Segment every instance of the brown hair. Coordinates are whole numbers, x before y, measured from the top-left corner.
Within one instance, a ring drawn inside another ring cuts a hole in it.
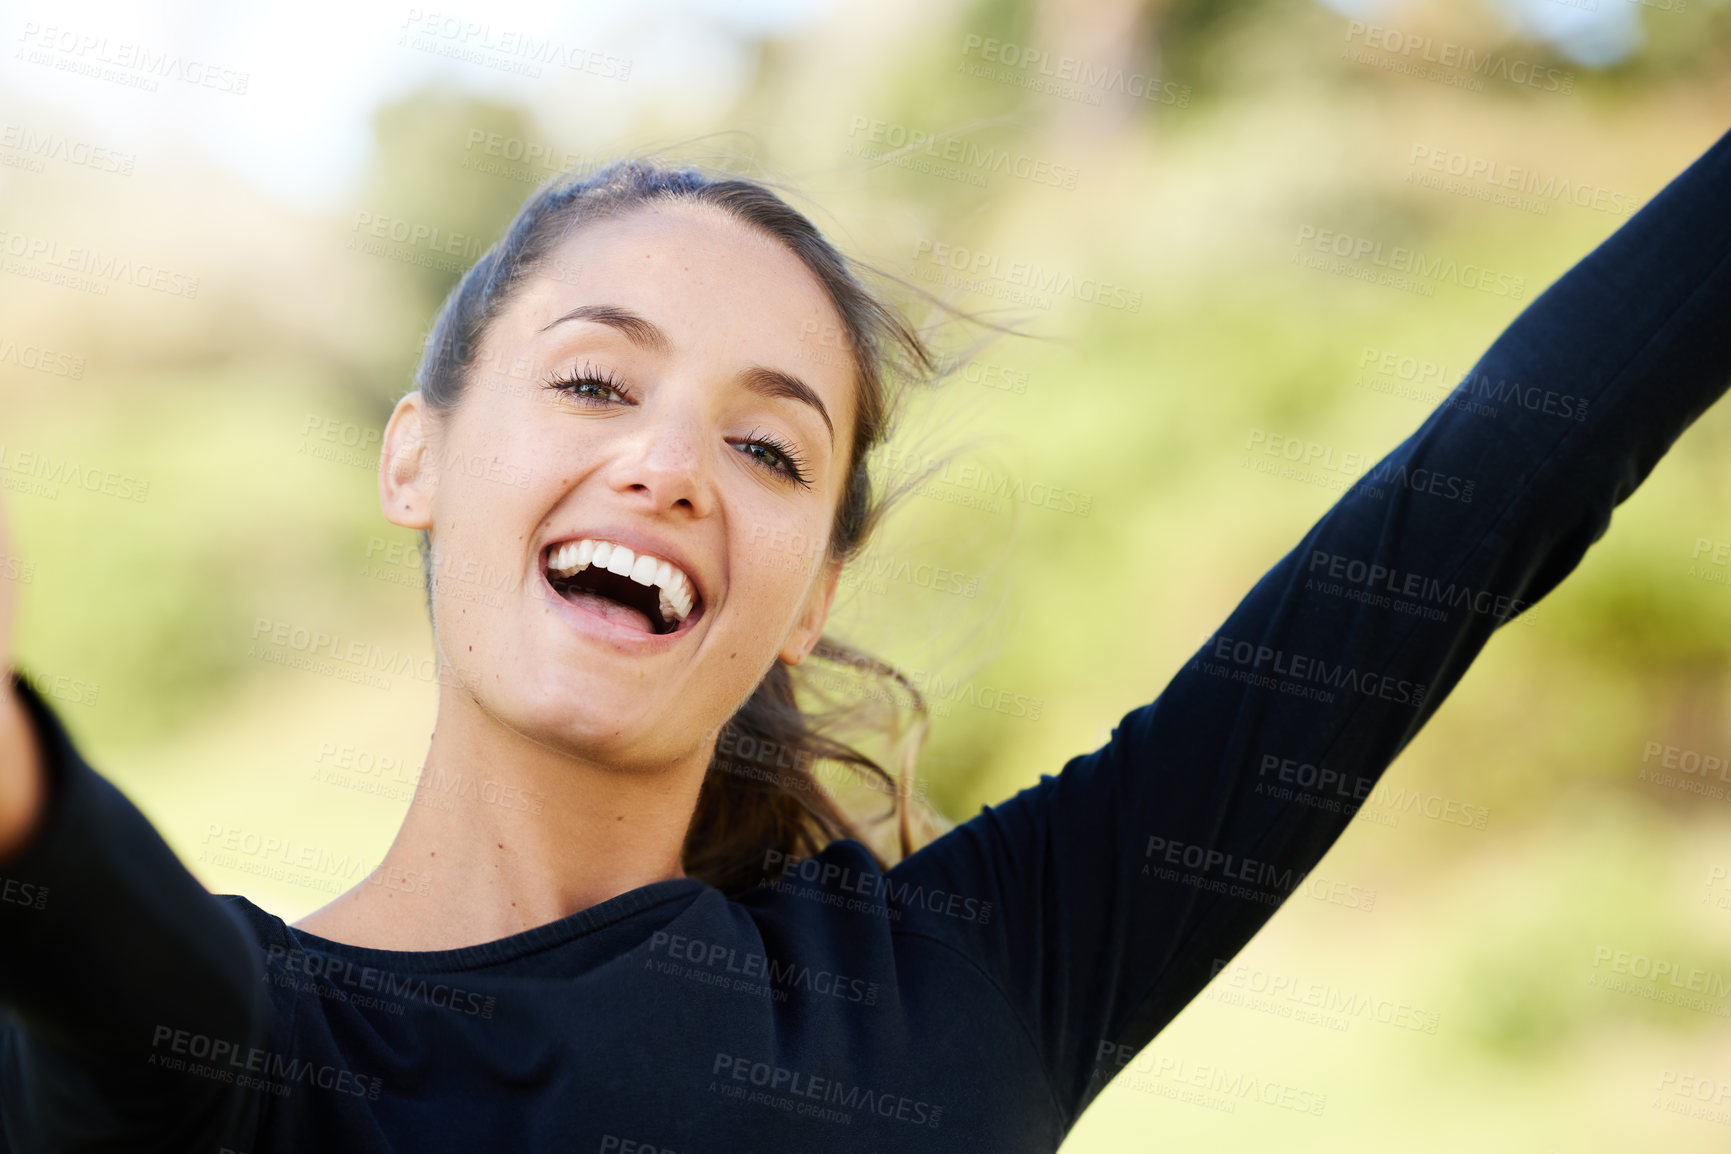
[[[458,404],[488,328],[524,280],[537,272],[555,245],[583,223],[658,202],[677,201],[711,206],[784,244],[817,278],[842,321],[839,345],[851,358],[856,382],[856,415],[847,482],[835,513],[826,556],[843,564],[853,559],[886,510],[919,479],[875,497],[867,467],[868,453],[889,437],[904,385],[938,376],[935,357],[913,325],[863,283],[855,268],[808,219],[763,184],[732,176],[712,178],[690,168],[670,169],[633,159],[612,164],[586,179],[557,178],[530,196],[506,231],[451,290],[436,318],[414,379],[429,408],[445,414]],[[870,844],[820,783],[813,769],[823,760],[845,767],[863,784],[890,792],[901,855],[914,851],[912,769],[927,722],[927,705],[915,686],[891,666],[825,635],[810,655],[906,692],[914,722],[904,730],[893,692],[868,692],[852,705],[807,713],[796,700],[794,672],[780,659],[721,729],[682,849],[684,872],[733,895],[764,879],[766,864],[808,857],[836,838],[853,837]],[[865,721],[888,735],[898,766],[893,776],[871,757],[825,732],[859,724]],[[428,534],[421,533],[430,616],[432,585]],[[942,820],[922,809],[920,819],[941,828]]]

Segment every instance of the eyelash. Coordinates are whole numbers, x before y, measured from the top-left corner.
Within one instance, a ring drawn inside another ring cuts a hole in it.
[[[630,402],[632,394],[611,370],[586,367],[576,373],[552,377],[545,382],[546,387],[559,391],[581,403],[588,404],[603,403],[576,391],[583,385],[599,385]],[[761,457],[752,454],[752,459],[764,467],[808,489],[812,483],[803,460],[792,446],[773,436],[754,429],[751,439],[740,443],[760,446],[769,450],[780,460],[779,464],[765,463]]]

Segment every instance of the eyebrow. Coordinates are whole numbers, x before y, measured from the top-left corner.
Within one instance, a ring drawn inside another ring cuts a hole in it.
[[[580,306],[555,319],[538,331],[543,333],[562,323],[575,320],[589,321],[613,328],[621,333],[633,343],[657,352],[665,352],[671,350],[671,343],[661,329],[652,322],[631,311],[617,306],[596,304]]]
[[[636,345],[657,352],[669,352],[673,346],[664,331],[646,318],[618,306],[596,304],[580,306],[557,318],[538,331],[544,333],[562,323],[578,320],[601,324],[615,329]],[[754,364],[741,375],[741,383],[751,391],[765,397],[783,397],[801,402],[815,409],[826,425],[832,445],[835,439],[835,430],[832,419],[818,394],[800,378],[780,370]]]
[[[826,425],[832,445],[835,440],[835,428],[826,408],[816,392],[800,379],[782,371],[761,366],[752,366],[742,374],[741,381],[749,390],[767,397],[785,397],[805,403],[815,409]]]

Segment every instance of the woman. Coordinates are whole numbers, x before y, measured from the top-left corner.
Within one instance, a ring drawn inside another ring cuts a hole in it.
[[[0,903],[0,993],[15,1015],[0,1052],[0,1114],[11,1150],[436,1151],[1053,1150],[1100,1089],[1242,948],[1341,833],[1351,816],[1288,778],[1359,798],[1434,711],[1500,622],[1556,587],[1674,440],[1731,380],[1731,134],[1523,312],[1462,383],[1496,420],[1444,405],[1344,497],[1263,579],[1157,699],[1126,714],[1106,744],[886,868],[809,789],[810,754],[846,755],[801,728],[787,672],[817,650],[839,570],[871,524],[865,454],[887,431],[886,364],[921,368],[920,342],[863,290],[806,221],[759,187],[630,165],[538,194],[446,302],[412,393],[392,413],[379,478],[386,517],[426,533],[441,694],[427,774],[478,771],[542,805],[413,806],[375,878],[291,927],[242,898],[208,896],[131,806],[84,763],[43,701],[16,675],[0,752],[0,873],[44,900]],[[771,789],[750,792],[722,744],[745,733],[802,752]],[[1462,591],[1442,619],[1402,613],[1352,588],[1384,579]],[[447,575],[467,565],[520,580],[524,593],[496,609],[462,597]],[[1523,403],[1535,389],[1584,398],[1584,412]],[[811,334],[841,333],[845,360],[809,356]]]

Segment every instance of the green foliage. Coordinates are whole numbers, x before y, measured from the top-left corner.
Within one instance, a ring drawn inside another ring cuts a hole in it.
[[[859,54],[794,38],[765,44],[736,104],[699,113],[696,134],[749,130],[751,161],[806,192],[846,247],[904,278],[931,240],[1139,292],[1134,311],[1058,295],[1039,305],[958,283],[917,282],[951,306],[1019,329],[977,352],[994,376],[957,374],[911,410],[896,445],[956,457],[992,481],[942,481],[892,516],[872,550],[958,568],[979,581],[970,597],[858,572],[838,600],[835,631],[933,686],[938,709],[921,768],[938,809],[959,822],[1097,746],[1122,714],[1152,699],[1257,578],[1331,505],[1336,491],[1256,475],[1242,467],[1247,439],[1261,429],[1375,457],[1416,429],[1447,386],[1404,397],[1366,389],[1360,369],[1366,349],[1392,349],[1466,371],[1524,303],[1445,285],[1424,297],[1290,263],[1300,227],[1336,228],[1517,271],[1535,294],[1621,222],[1573,205],[1536,215],[1403,181],[1414,142],[1431,142],[1648,196],[1723,128],[1713,87],[1731,39],[1724,3],[1641,13],[1649,36],[1634,60],[1598,75],[1582,68],[1577,100],[1517,90],[1473,92],[1338,60],[1344,18],[1317,6],[1192,0],[1144,4],[1120,58],[1192,86],[1191,105],[1066,100],[956,69],[965,34],[996,37],[1062,53],[1085,5],[987,0],[958,11],[920,7],[888,50]],[[6,440],[149,479],[148,502],[68,492],[56,500],[4,494],[22,552],[37,564],[18,629],[23,664],[100,683],[102,709],[63,709],[75,732],[120,767],[148,754],[166,766],[217,728],[220,708],[264,686],[282,698],[272,723],[292,727],[331,687],[247,654],[259,618],[352,628],[364,637],[426,636],[420,589],[366,568],[378,549],[414,538],[380,518],[374,468],[309,455],[308,419],[376,435],[408,379],[439,301],[543,178],[644,146],[654,108],[602,124],[431,87],[379,110],[372,167],[347,209],[315,224],[327,251],[270,259],[238,240],[208,256],[213,272],[313,303],[351,301],[324,327],[218,294],[189,323],[122,299],[44,306],[34,324],[92,355],[88,380],[47,384],[5,366],[20,401]],[[1414,818],[1389,831],[1355,824],[1338,849],[1387,894],[1374,918],[1292,906],[1268,932],[1281,949],[1315,938],[1306,974],[1380,947],[1397,991],[1428,965],[1447,1040],[1383,1054],[1356,1032],[1336,1054],[1297,1024],[1243,1021],[1216,1004],[1195,1007],[1201,1046],[1226,1022],[1333,1091],[1326,1122],[1288,1118],[1262,1142],[1254,1116],[1225,1116],[1217,1133],[1188,1106],[1149,1099],[1111,1150],[1145,1146],[1150,1113],[1168,1108],[1189,1149],[1318,1148],[1371,1112],[1387,1069],[1493,1073],[1523,1118],[1566,1116],[1526,1101],[1547,1068],[1592,1072],[1591,1045],[1628,1029],[1689,1046],[1715,1019],[1587,985],[1595,949],[1606,944],[1731,972],[1712,922],[1676,900],[1703,871],[1683,839],[1727,826],[1725,802],[1639,779],[1648,743],[1731,751],[1731,566],[1710,564],[1731,531],[1731,407],[1719,405],[1684,437],[1531,623],[1507,626],[1391,773],[1490,811],[1490,829],[1465,833]],[[1077,169],[1069,190],[963,162],[964,180],[849,152],[860,115]],[[380,219],[436,231],[457,253],[385,239],[376,253],[342,249]],[[909,291],[914,314],[953,352],[980,333]],[[1508,34],[1478,6],[1437,6],[1411,18],[1478,28],[1488,44]],[[262,193],[250,196],[242,238],[302,223]],[[1086,516],[1027,499],[1032,482],[1090,499]],[[1418,1080],[1387,1100],[1419,1117],[1437,1097],[1437,1084]],[[353,715],[415,711],[425,702],[359,692]],[[276,797],[247,778],[228,802],[237,820]],[[1011,481],[1020,488],[989,511],[959,502]],[[58,299],[14,277],[14,311]],[[997,693],[1041,705],[1038,720],[994,709]],[[50,186],[23,185],[28,215],[48,212]],[[1546,824],[1577,791],[1592,803]],[[1624,1088],[1649,1070],[1606,1074]]]

